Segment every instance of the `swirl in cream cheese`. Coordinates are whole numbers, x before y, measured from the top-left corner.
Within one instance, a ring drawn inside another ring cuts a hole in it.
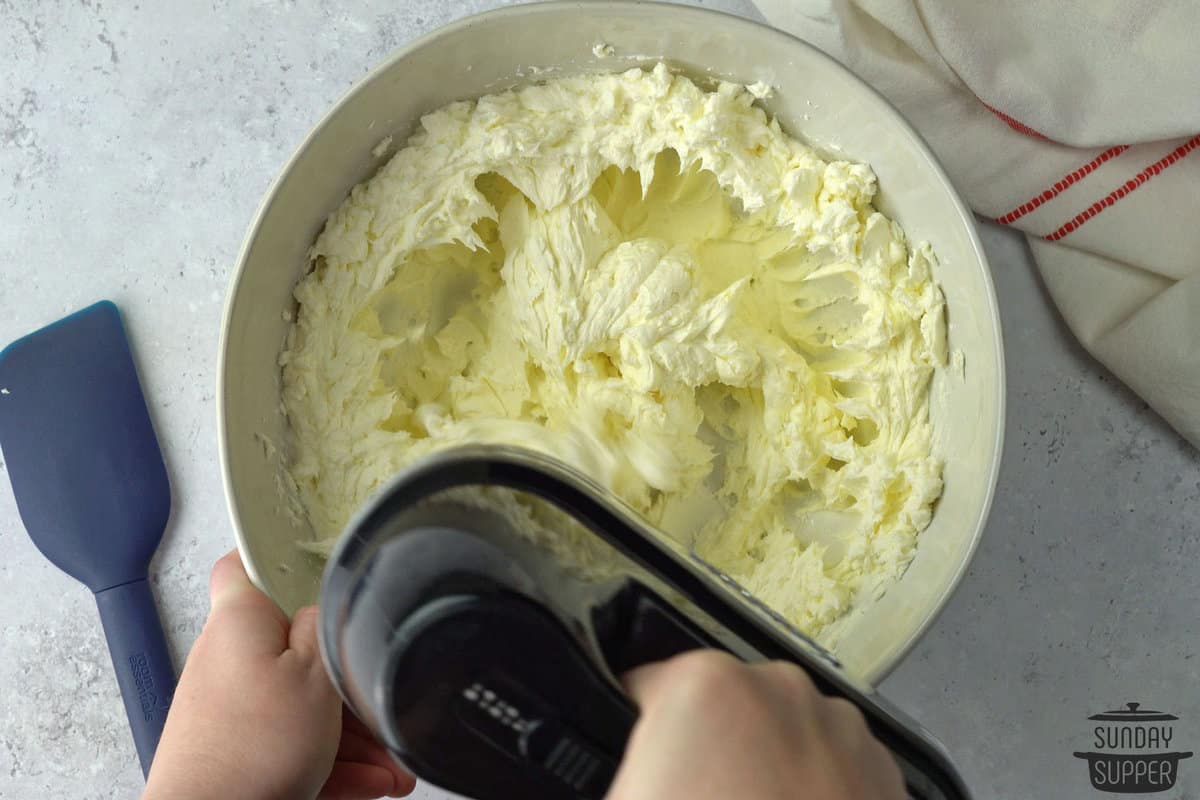
[[[942,295],[932,277],[933,254],[872,207],[877,181],[867,165],[822,160],[813,150],[782,132],[744,87],[724,82],[710,93],[660,65],[653,70],[566,78],[448,106],[421,119],[420,132],[331,216],[312,249],[313,269],[297,286],[298,315],[283,355],[284,403],[292,431],[290,470],[318,539],[330,540],[374,490],[406,464],[443,446],[471,441],[558,442],[547,446],[604,482],[650,521],[688,545],[804,630],[816,634],[847,611],[858,591],[877,591],[906,567],[942,487],[940,461],[932,455],[928,386],[946,348]]]

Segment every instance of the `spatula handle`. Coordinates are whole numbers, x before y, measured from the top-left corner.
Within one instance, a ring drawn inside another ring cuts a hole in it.
[[[175,674],[154,600],[147,579],[140,579],[104,590],[95,595],[108,645],[143,773],[148,774],[175,688]]]

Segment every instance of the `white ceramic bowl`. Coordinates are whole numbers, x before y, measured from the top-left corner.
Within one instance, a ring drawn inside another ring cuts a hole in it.
[[[970,215],[924,142],[883,98],[830,58],[791,36],[746,20],[696,8],[628,2],[557,2],[498,10],[451,24],[408,45],[358,83],[308,136],[269,191],[247,235],[227,301],[222,334],[217,397],[221,461],[226,492],[239,548],[253,579],[288,611],[316,600],[322,562],[293,546],[312,534],[286,511],[277,486],[284,455],[266,444],[286,442],[277,360],[289,326],[284,313],[294,308],[292,289],[307,267],[306,253],[323,223],[354,185],[369,177],[406,140],[421,115],[456,100],[472,98],[556,75],[649,66],[660,60],[702,82],[716,78],[748,83],[762,80],[777,90],[765,104],[790,133],[829,153],[869,163],[880,177],[879,209],[898,221],[913,240],[930,240],[941,263],[936,275],[946,294],[950,346],[965,354],[965,379],[942,373],[934,379],[932,413],[937,432],[936,450],[945,460],[945,490],[909,571],[877,602],[859,605],[846,620],[834,649],[845,664],[862,678],[875,684],[894,666],[934,619],[965,571],[982,532],[995,485],[1002,443],[1004,383],[999,317],[988,268]],[[616,56],[595,56],[592,47],[601,42],[612,45]],[[380,157],[372,149],[390,134],[395,144]]]

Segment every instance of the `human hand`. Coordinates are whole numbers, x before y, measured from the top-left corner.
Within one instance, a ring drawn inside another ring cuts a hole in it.
[[[365,728],[346,710],[326,675],[318,650],[316,607],[300,609],[291,622],[275,604],[252,585],[235,550],[216,562],[210,580],[211,610],[207,621],[184,666],[142,800],[291,800],[295,799],[348,800],[407,795],[414,788],[415,779],[399,767]]]
[[[694,651],[669,660],[637,668],[624,677],[626,687],[641,711],[607,800],[694,800],[730,797],[753,800],[899,800],[907,797],[899,769],[887,750],[871,736],[860,711],[847,700],[824,697],[800,668],[783,662],[748,665],[718,651]]]

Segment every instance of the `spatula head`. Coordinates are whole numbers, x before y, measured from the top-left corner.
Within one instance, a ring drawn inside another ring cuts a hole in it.
[[[112,303],[104,300],[16,341],[0,353],[0,442],[20,515],[33,542],[49,560],[96,592],[144,577],[169,516],[170,491],[164,462],[156,440],[118,310]]]

